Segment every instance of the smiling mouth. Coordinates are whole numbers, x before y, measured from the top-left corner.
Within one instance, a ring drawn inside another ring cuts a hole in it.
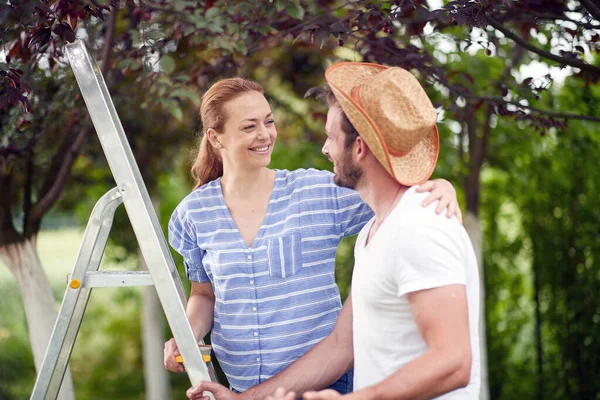
[[[270,147],[269,145],[266,146],[250,148],[249,150],[253,151],[254,152],[263,153],[268,151]]]

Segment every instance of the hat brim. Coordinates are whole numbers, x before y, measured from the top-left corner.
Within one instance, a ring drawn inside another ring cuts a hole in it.
[[[439,136],[437,126],[433,126],[430,132],[407,153],[399,155],[390,150],[383,139],[377,126],[371,117],[358,102],[353,99],[351,95],[352,88],[370,81],[373,77],[388,68],[380,65],[365,63],[342,62],[332,65],[325,73],[325,77],[331,89],[345,114],[378,160],[390,175],[403,185],[412,186],[425,182],[433,173],[439,154]]]

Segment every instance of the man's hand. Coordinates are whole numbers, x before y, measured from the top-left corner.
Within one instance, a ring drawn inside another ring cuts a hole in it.
[[[334,400],[341,399],[342,395],[338,392],[332,389],[328,389],[320,391],[312,391],[304,393],[303,400]]]
[[[173,337],[165,343],[164,348],[164,366],[167,370],[178,373],[182,373],[185,372],[185,367],[180,363],[176,362],[176,357],[180,355],[179,349]]]
[[[272,395],[268,396],[265,400],[296,400],[296,397],[295,392],[286,392],[285,388],[279,387]]]
[[[187,390],[186,394],[189,399],[196,400],[209,400],[209,397],[203,395],[203,392],[207,391],[212,393],[215,400],[234,400],[239,398],[239,395],[233,392],[226,387],[218,383],[214,382],[210,382],[202,381],[197,387],[193,387]]]
[[[437,179],[428,181],[418,186],[415,190],[419,193],[426,192],[430,192],[429,196],[423,201],[422,206],[426,207],[434,201],[439,200],[438,204],[436,208],[436,213],[439,214],[445,209],[447,209],[446,216],[449,218],[455,215],[462,224],[462,214],[458,203],[456,191],[449,181],[442,179]]]

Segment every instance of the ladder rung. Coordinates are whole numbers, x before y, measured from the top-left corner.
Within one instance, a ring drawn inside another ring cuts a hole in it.
[[[151,286],[154,284],[149,271],[88,271],[81,286],[83,288],[110,287],[143,286]],[[68,281],[72,288],[77,286],[71,285],[71,273],[68,276]]]

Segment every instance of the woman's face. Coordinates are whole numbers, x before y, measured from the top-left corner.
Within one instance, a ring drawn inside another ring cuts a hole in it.
[[[277,134],[271,108],[264,95],[259,92],[254,91],[241,94],[224,105],[224,110],[226,117],[223,134],[213,136],[211,141],[214,145],[218,141],[225,168],[231,167],[236,169],[240,168],[245,170],[266,167],[270,163],[273,146],[277,137]]]

